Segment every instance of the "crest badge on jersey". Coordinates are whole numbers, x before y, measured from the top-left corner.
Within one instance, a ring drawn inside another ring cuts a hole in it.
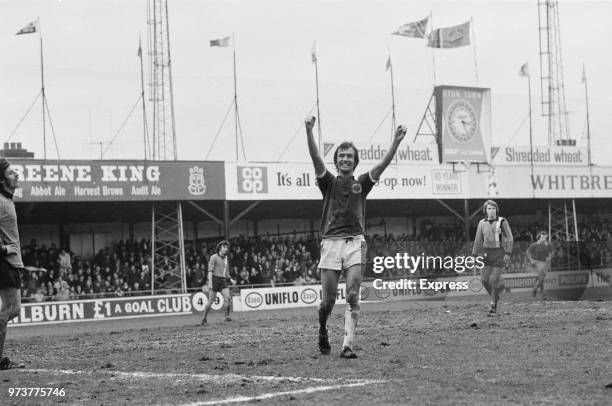
[[[361,194],[362,192],[362,187],[360,183],[353,183],[351,188],[353,193],[356,194]]]

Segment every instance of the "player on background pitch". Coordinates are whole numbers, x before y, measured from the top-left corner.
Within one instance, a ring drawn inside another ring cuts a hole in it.
[[[513,238],[508,221],[504,218],[499,216],[499,209],[497,203],[492,200],[487,200],[483,206],[483,211],[486,217],[479,221],[472,252],[473,255],[480,255],[484,257],[484,267],[481,273],[481,279],[484,287],[492,299],[491,306],[488,314],[493,315],[497,313],[497,307],[501,292],[504,288],[502,274],[502,269],[509,263],[513,245]]]
[[[322,354],[330,354],[331,348],[328,340],[327,321],[335,303],[340,272],[345,271],[347,291],[346,300],[344,341],[340,357],[345,358],[356,358],[353,348],[354,333],[360,313],[359,296],[363,270],[366,263],[365,220],[365,201],[368,194],[394,156],[400,143],[406,134],[406,129],[403,125],[397,128],[392,144],[384,158],[371,170],[355,179],[353,175],[359,160],[358,151],[352,143],[346,142],[339,145],[334,154],[334,163],[339,176],[334,176],[326,167],[317,149],[312,130],[315,123],[315,116],[305,119],[306,131],[309,151],[314,167],[318,185],[323,195],[323,210],[321,224],[322,241],[321,246],[321,259],[318,267],[321,273],[322,297],[319,313],[319,348]]]
[[[222,293],[224,300],[225,320],[231,322],[230,313],[231,298],[229,292],[228,280],[232,284],[236,283],[229,275],[229,266],[228,261],[229,241],[223,240],[216,245],[216,253],[212,255],[209,262],[208,275],[208,283],[202,288],[209,291],[208,300],[204,312],[204,316],[201,323],[203,325],[207,325],[207,316],[216,297],[218,292]]]
[[[18,175],[6,159],[0,157],[0,236],[1,240],[0,251],[0,370],[19,368],[25,368],[24,364],[12,361],[7,357],[3,357],[3,350],[6,337],[8,321],[18,316],[21,306],[20,283],[20,276],[19,271],[23,267],[17,223],[17,217],[14,203],[12,199],[15,191],[18,186]]]
[[[538,288],[540,288],[543,301],[545,299],[544,294],[544,281],[546,272],[550,269],[551,258],[552,254],[552,249],[548,241],[548,233],[544,231],[541,231],[537,233],[536,241],[529,246],[526,252],[526,255],[530,263],[536,272],[537,276],[535,285],[533,289],[533,297],[536,297]]]

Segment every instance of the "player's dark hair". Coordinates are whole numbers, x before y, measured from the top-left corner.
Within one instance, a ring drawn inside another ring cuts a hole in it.
[[[544,234],[544,235],[548,235],[548,232],[544,230],[540,230],[540,232],[539,230],[536,236],[536,241],[539,240],[540,236]]]
[[[338,162],[337,164],[338,153],[340,149],[347,149],[352,148],[354,152],[354,165],[353,170],[356,168],[359,162],[359,154],[357,149],[355,145],[351,142],[345,141],[340,144],[336,149],[334,153],[334,166],[335,164],[337,171],[338,169]]]
[[[219,242],[216,247],[216,253],[218,254],[223,246],[227,246],[229,249],[230,244],[229,243],[227,240],[223,240]]]
[[[6,180],[5,173],[8,168],[10,165],[9,161],[5,158],[0,158],[0,182],[3,184]]]
[[[499,217],[500,215],[499,207],[497,203],[495,201],[491,200],[486,200],[488,201],[485,201],[482,207],[483,214],[486,216],[487,216],[487,212],[486,210],[488,205],[494,206],[496,209],[496,216]]]

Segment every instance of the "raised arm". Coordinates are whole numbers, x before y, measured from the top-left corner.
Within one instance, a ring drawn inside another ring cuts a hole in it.
[[[319,177],[323,176],[326,170],[324,162],[319,153],[314,137],[313,133],[313,129],[315,124],[316,118],[313,116],[305,119],[305,123],[307,138],[308,147],[309,151],[314,167],[316,176]]]
[[[391,161],[396,153],[400,143],[406,134],[407,128],[401,125],[400,125],[395,132],[393,141],[388,151],[385,155],[377,165],[371,169],[370,173],[373,180],[378,181],[380,177]]]

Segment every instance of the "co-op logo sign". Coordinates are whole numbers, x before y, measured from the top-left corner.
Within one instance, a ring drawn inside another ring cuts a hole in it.
[[[264,193],[268,193],[267,167],[251,167],[253,166],[246,167],[238,166],[237,169],[238,193],[249,193],[253,194]]]

